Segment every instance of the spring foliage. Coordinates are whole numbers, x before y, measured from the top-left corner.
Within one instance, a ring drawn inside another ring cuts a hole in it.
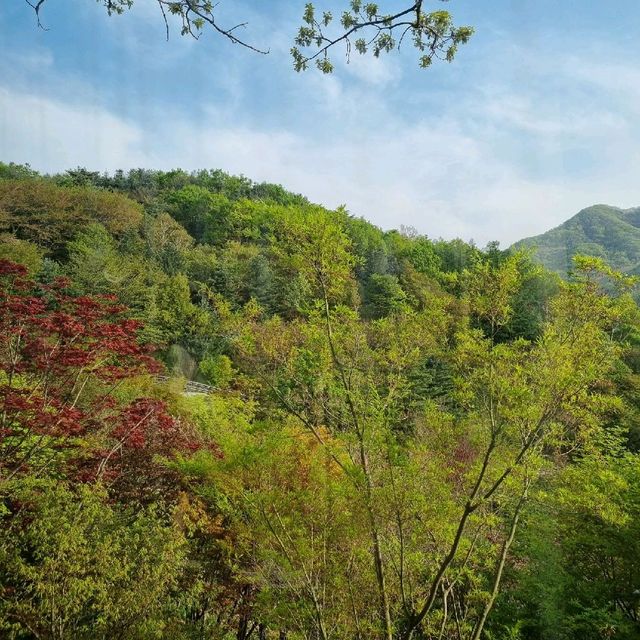
[[[633,278],[617,273],[597,258],[578,258],[566,282],[546,272],[523,253],[379,229],[343,210],[329,211],[274,185],[262,185],[218,172],[133,172],[104,176],[81,170],[41,177],[26,168],[4,165],[0,187],[0,630],[7,638],[221,638],[338,639],[635,638],[640,631],[638,585],[638,341],[640,324]]]

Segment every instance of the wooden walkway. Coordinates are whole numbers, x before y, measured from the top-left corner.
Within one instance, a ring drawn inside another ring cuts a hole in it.
[[[194,394],[211,394],[217,390],[215,387],[195,381],[187,380],[185,384],[184,391],[185,393]],[[165,384],[174,379],[169,376],[161,375],[156,375],[155,379],[157,382]]]

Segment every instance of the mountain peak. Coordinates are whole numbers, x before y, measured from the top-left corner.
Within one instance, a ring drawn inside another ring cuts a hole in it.
[[[573,256],[577,254],[596,256],[604,259],[613,267],[624,272],[632,272],[640,269],[640,207],[625,209],[605,204],[595,204],[580,211],[557,227],[545,233],[519,241],[515,246],[536,248],[536,259],[549,269],[565,275],[571,267]]]

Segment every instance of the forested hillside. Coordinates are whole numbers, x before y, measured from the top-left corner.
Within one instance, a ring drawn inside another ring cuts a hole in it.
[[[323,640],[634,639],[640,637],[640,319],[634,298],[636,282],[596,258],[577,257],[566,281],[537,264],[528,252],[426,238],[409,229],[386,232],[340,208],[332,212],[282,188],[217,171],[133,171],[104,175],[81,169],[47,177],[13,163],[0,171],[0,637],[19,639],[150,639]],[[634,228],[638,213],[598,209],[576,221],[590,242],[603,215]],[[616,269],[633,270],[633,238],[625,231],[605,253]],[[552,247],[546,263],[558,271],[561,258]],[[207,385],[209,393],[194,393],[187,380]]]
[[[595,205],[581,211],[558,227],[540,235],[520,241],[514,246],[522,248],[530,247],[535,248],[536,258],[548,269],[566,275],[572,266],[572,258],[576,255],[588,255],[602,258],[612,267],[626,273],[640,273],[640,207],[625,210],[605,205]]]

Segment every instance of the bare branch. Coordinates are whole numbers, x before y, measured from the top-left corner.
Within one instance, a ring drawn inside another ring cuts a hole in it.
[[[156,0],[160,6],[171,14],[179,16],[182,20],[181,35],[189,35],[198,39],[202,29],[206,23],[219,34],[230,40],[233,44],[237,44],[254,52],[265,55],[269,53],[269,50],[260,49],[235,35],[235,31],[241,28],[246,28],[247,22],[240,23],[228,28],[222,27],[217,24],[214,11],[218,7],[207,0]]]
[[[48,30],[43,25],[40,19],[40,11],[42,6],[46,0],[39,0],[35,5],[29,0],[25,0],[26,3],[33,8],[36,15],[38,27],[44,30]]]
[[[207,25],[220,35],[234,43],[257,53],[265,55],[269,53],[268,49],[261,49],[251,44],[237,35],[236,31],[247,26],[247,22],[242,22],[227,28],[219,25],[213,12],[219,7],[210,0],[156,0],[161,13],[165,28],[166,39],[169,40],[169,14],[180,18],[182,23],[181,34],[198,39],[203,29]],[[132,8],[135,0],[101,0],[108,14],[121,14]],[[36,15],[38,27],[45,29],[41,21],[41,10],[47,0],[24,0],[33,9]]]

